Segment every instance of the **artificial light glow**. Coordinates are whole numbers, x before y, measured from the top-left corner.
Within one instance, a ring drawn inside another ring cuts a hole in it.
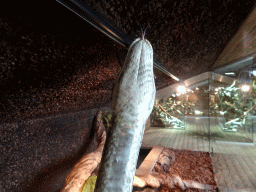
[[[179,94],[180,92],[181,94],[186,92],[186,90],[185,86],[178,86],[177,90]]]
[[[219,113],[222,115],[223,115],[227,112],[220,111]]]
[[[195,110],[195,114],[198,115],[202,114],[202,112],[197,110]]]
[[[224,74],[227,75],[235,76],[235,73],[233,72],[228,72]]]
[[[253,76],[256,76],[256,70],[253,70]]]
[[[244,93],[245,92],[249,91],[250,87],[247,85],[242,85],[241,89]]]

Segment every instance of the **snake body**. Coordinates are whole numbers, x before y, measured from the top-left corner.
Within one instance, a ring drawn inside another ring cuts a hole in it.
[[[123,69],[117,79],[117,82],[114,88],[113,95],[113,101],[114,121],[113,126],[108,134],[103,154],[96,186],[96,192],[131,192],[136,168],[136,165],[143,136],[145,127],[145,123],[151,112],[154,104],[155,94],[155,87],[153,71],[153,50],[149,40],[137,38],[131,45],[128,51]]]

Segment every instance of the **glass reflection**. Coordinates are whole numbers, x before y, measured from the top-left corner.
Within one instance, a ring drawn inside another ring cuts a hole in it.
[[[249,68],[234,72],[235,76],[231,78],[234,79],[232,84],[226,83],[224,81],[220,83],[220,82],[212,80],[210,91],[210,112],[211,116],[219,117],[214,122],[212,119],[210,128],[213,136],[214,141],[219,142],[237,142],[252,143],[253,135],[252,131],[253,123],[253,116],[255,105],[253,92],[255,91],[253,84],[253,78],[251,74],[253,74]],[[230,77],[231,72],[227,73],[224,74]],[[226,77],[224,75],[223,79]]]

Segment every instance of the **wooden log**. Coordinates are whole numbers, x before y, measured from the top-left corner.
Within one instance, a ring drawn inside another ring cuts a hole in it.
[[[94,125],[97,137],[97,141],[98,145],[97,149],[91,153],[88,154],[81,158],[74,167],[67,177],[65,181],[64,187],[62,188],[61,192],[81,192],[83,187],[85,183],[88,178],[100,163],[105,142],[106,138],[106,134],[102,119],[101,118],[102,113],[100,110],[96,115],[96,119]]]
[[[189,188],[193,188],[207,190],[212,190],[216,189],[216,187],[211,185],[206,184],[202,184],[198,182],[189,180],[182,180],[179,176],[175,175],[169,176],[166,174],[155,174],[149,175],[151,174],[144,174],[146,175],[139,176],[135,176],[133,186],[142,188],[147,186],[150,187],[154,188],[158,188],[163,185],[167,185],[170,189],[174,187],[174,186],[179,188],[183,190],[185,190]]]

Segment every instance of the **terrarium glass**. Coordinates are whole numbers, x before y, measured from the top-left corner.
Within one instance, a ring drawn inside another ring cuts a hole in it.
[[[220,75],[216,74],[219,78],[214,78],[211,80],[210,93],[210,103],[209,101],[211,117],[217,117],[214,123],[212,119],[211,126],[211,132],[214,137],[214,140],[224,142],[222,141],[233,142],[240,142],[251,143],[253,140],[253,135],[252,131],[253,125],[253,116],[255,105],[255,99],[254,93],[256,89],[253,82],[254,77],[251,74],[251,67],[233,72],[225,73]],[[217,80],[221,78],[221,82]]]
[[[151,121],[151,127],[163,127],[177,129],[185,129],[185,123],[184,119],[186,111],[186,107],[188,103],[187,100],[186,94],[182,93],[175,93],[177,94],[173,94],[168,98],[159,100],[155,100],[155,103],[150,117]]]

